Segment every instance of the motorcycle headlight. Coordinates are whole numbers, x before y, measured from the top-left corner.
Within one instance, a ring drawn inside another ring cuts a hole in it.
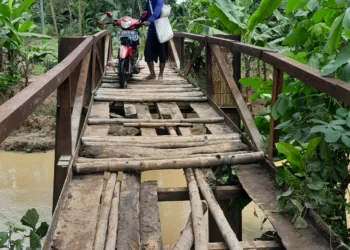
[[[131,21],[121,21],[121,27],[125,29],[129,28],[131,25]]]

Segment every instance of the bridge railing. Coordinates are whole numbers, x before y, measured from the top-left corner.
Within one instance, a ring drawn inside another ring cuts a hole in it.
[[[68,172],[68,167],[76,150],[78,139],[82,130],[83,123],[90,103],[92,93],[101,81],[103,73],[112,52],[111,34],[107,31],[102,31],[94,35],[83,38],[62,38],[59,42],[59,63],[49,71],[5,103],[0,106],[0,144],[40,106],[48,96],[57,90],[56,131],[55,154],[54,186],[53,203],[53,209],[55,209]]]
[[[350,84],[331,77],[323,77],[319,71],[309,66],[296,61],[271,50],[266,48],[251,45],[240,42],[237,36],[207,36],[176,32],[173,41],[169,41],[173,59],[179,68],[184,70],[184,76],[188,75],[196,59],[205,48],[205,79],[204,88],[208,95],[212,98],[215,85],[213,82],[213,57],[218,65],[220,73],[233,95],[233,102],[242,120],[252,142],[257,149],[263,150],[262,139],[260,134],[255,124],[250,111],[241,93],[238,82],[240,78],[240,67],[241,53],[250,56],[265,62],[273,67],[273,76],[272,99],[271,105],[274,105],[278,96],[282,91],[283,83],[283,74],[286,73],[312,87],[350,106]],[[275,128],[280,121],[274,120],[271,115],[270,124],[270,131],[268,147],[268,155],[271,160],[275,150],[274,146],[279,137],[279,133]],[[198,49],[194,54],[193,58],[189,61],[188,65],[184,65],[185,61],[185,38],[201,43]],[[221,51],[219,47],[223,47],[232,52],[234,64],[233,69],[233,77]]]

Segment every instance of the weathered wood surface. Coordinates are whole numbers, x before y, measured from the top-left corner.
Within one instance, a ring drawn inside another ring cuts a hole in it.
[[[182,83],[182,84],[178,82],[174,83],[173,82],[165,84],[161,84],[157,82],[153,83],[147,82],[148,83],[143,83],[135,84],[137,83],[132,84],[132,83],[128,85],[128,89],[132,90],[136,90],[141,89],[147,87],[147,88],[163,90],[171,88],[190,88],[190,89],[194,88],[193,85],[186,83]],[[101,89],[105,90],[118,88],[120,87],[119,84],[115,83],[102,83],[100,90]]]
[[[166,127],[193,127],[193,124],[189,123],[183,123],[165,122],[157,122],[152,123],[124,123],[123,126],[126,127],[143,128],[149,128]]]
[[[241,241],[240,243],[243,249],[246,250],[282,250],[284,249],[280,244],[275,241],[250,241],[252,242],[246,241]],[[218,243],[208,243],[208,245],[207,249],[210,250],[225,250],[229,249],[225,243],[221,242],[216,242]],[[175,246],[171,245],[164,245],[164,246],[163,250],[173,250]]]
[[[139,196],[140,190],[140,174],[136,173],[128,173],[124,172],[122,182],[120,196],[119,216],[118,227],[119,228],[117,236],[117,249],[139,249],[140,243],[140,226],[139,222],[140,200]]]
[[[94,245],[93,249],[95,250],[104,249],[106,239],[108,224],[109,216],[111,208],[113,196],[114,191],[116,182],[117,174],[113,172],[110,176],[103,194],[102,198],[102,202],[100,206],[99,218],[98,220],[96,232],[95,237]]]
[[[249,165],[237,165],[233,167],[242,185],[252,199],[262,210],[276,230],[281,239],[284,246],[289,250],[302,250],[317,249],[321,250],[330,249],[330,247],[327,243],[311,224],[309,224],[309,228],[296,230],[292,223],[292,217],[290,216],[279,213],[276,197],[282,193],[281,191],[275,182],[261,165],[257,164],[253,164]]]
[[[138,103],[147,102],[158,102],[169,101],[174,102],[172,101],[183,102],[202,102],[207,101],[207,97],[206,96],[196,97],[190,97],[181,95],[167,96],[160,95],[138,96],[140,97],[134,96],[113,96],[102,95],[98,96],[95,96],[94,99],[95,101],[112,102],[134,102]]]
[[[68,194],[54,234],[52,245],[52,249],[62,250],[69,249],[75,250],[84,249],[88,250],[93,248],[99,211],[100,199],[102,192],[104,179],[102,174],[96,175],[89,175],[72,180],[68,188]],[[89,196],[89,200],[85,198]]]
[[[247,150],[247,146],[240,142],[231,142],[218,145],[212,145],[197,147],[180,148],[176,150],[170,149],[161,149],[146,147],[122,147],[108,146],[104,147],[96,146],[84,146],[83,144],[80,154],[80,156],[95,158],[111,158],[115,157],[120,158],[146,157],[157,155],[163,155],[164,157],[175,156],[181,156],[197,154],[210,154],[217,153],[234,152],[238,151]]]
[[[96,119],[108,119],[109,117],[109,103],[93,103],[89,118]],[[108,125],[88,125],[86,129],[84,135],[85,136],[104,136],[108,135],[108,133],[110,126]]]
[[[144,92],[121,92],[121,93],[109,91],[98,91],[94,94],[96,99],[103,98],[112,98],[116,97],[116,98],[120,97],[123,98],[123,97],[127,98],[126,95],[137,98],[148,98],[153,96],[157,98],[164,97],[166,97],[170,99],[174,97],[174,98],[181,97],[203,97],[204,93],[200,91],[196,91],[168,92],[163,92],[155,90],[153,91],[147,91],[147,89],[146,88]]]
[[[134,104],[128,103],[124,103],[124,107],[125,117],[129,119],[133,118],[137,118],[137,114],[136,107]]]
[[[125,160],[115,160],[107,162],[79,163],[74,164],[74,171],[77,173],[95,173],[107,171],[115,172],[120,171],[145,171],[154,170],[175,169],[192,168],[196,167],[201,168],[209,168],[218,167],[223,165],[227,165],[244,164],[255,163],[264,160],[264,152],[254,152],[250,153],[236,155],[225,157],[220,157],[216,156],[212,157],[182,158],[172,158],[160,160],[135,160],[131,159]]]
[[[157,204],[158,200],[157,191],[157,181],[148,181],[141,184],[140,199],[140,223],[141,245],[141,249],[146,250],[162,250],[163,248],[159,211]]]
[[[113,196],[110,213],[108,223],[108,232],[106,241],[105,250],[115,250],[116,248],[116,243],[118,226],[119,212],[120,191],[121,186],[121,182],[117,180],[113,194]]]
[[[138,119],[152,119],[152,117],[150,113],[148,105],[144,104],[135,104],[137,115]],[[148,136],[146,137],[153,136],[157,136],[156,130],[153,128],[141,128],[141,132],[142,136]]]
[[[198,250],[206,249],[208,242],[207,232],[204,221],[202,208],[201,201],[197,184],[196,180],[193,173],[192,169],[188,169],[184,170],[189,191],[190,200],[191,208],[191,215],[193,228],[195,245],[195,249]]]
[[[213,193],[206,180],[204,175],[200,169],[194,169],[196,180],[203,195],[208,205],[209,209],[215,220],[226,243],[231,250],[241,250],[243,249],[240,244],[236,236],[226,218],[220,206],[217,202]]]
[[[203,123],[207,124],[216,123],[220,123],[224,121],[224,117],[214,117],[210,118],[191,118],[183,119],[185,118],[179,119],[175,119],[177,118],[171,119],[165,119],[162,121],[158,119],[130,119],[122,118],[102,119],[89,119],[88,122],[90,125],[111,124],[115,124],[136,123],[154,123],[158,122],[159,123],[165,121],[163,122],[176,123]],[[157,104],[158,108],[162,106],[162,104]],[[129,108],[132,105],[128,105]]]

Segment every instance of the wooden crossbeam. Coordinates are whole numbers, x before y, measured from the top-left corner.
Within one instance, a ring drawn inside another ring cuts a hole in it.
[[[200,55],[202,51],[205,46],[205,43],[201,43],[199,47],[194,54],[193,58],[191,60],[186,67],[186,72],[185,70],[184,76],[187,77],[189,75],[190,71],[194,64],[196,60]]]

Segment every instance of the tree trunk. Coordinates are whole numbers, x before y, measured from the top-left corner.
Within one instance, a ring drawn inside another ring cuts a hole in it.
[[[78,3],[79,19],[79,36],[81,37],[83,36],[82,25],[82,19],[81,4],[81,0],[79,0]]]
[[[40,14],[41,24],[42,34],[45,34],[44,18],[44,11],[43,0],[41,0],[39,1],[40,7]]]
[[[54,1],[50,0],[50,5],[52,16],[53,21],[55,30],[56,37],[58,38],[59,36],[58,29],[57,25],[55,12],[53,4],[53,2]]]

